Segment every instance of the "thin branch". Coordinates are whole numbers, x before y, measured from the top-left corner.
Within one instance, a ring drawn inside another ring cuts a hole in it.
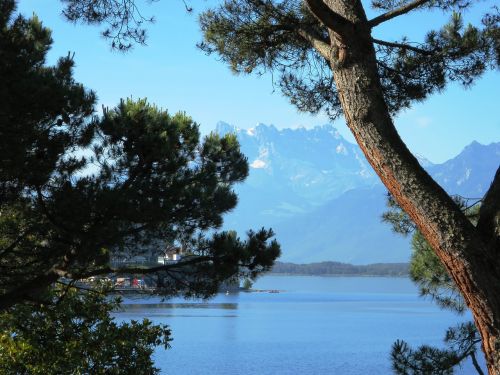
[[[43,212],[49,221],[54,225],[61,228],[65,231],[69,233],[73,232],[69,229],[69,228],[57,221],[49,211],[45,203],[43,194],[42,193],[40,186],[36,187],[37,196],[37,200]]]
[[[29,231],[27,230],[22,233],[8,246],[7,247],[0,250],[0,256],[4,256],[13,251],[18,244],[29,234]]]
[[[318,20],[331,30],[343,37],[347,31],[354,29],[354,24],[346,18],[335,12],[331,9],[321,0],[305,0],[307,7]]]
[[[63,282],[58,280],[56,283],[66,287],[65,288],[63,294],[59,296],[56,304],[60,303],[67,293],[71,288],[79,290],[86,292],[90,292],[98,295],[105,296],[109,293],[105,292],[104,292],[100,290],[93,289],[92,287],[80,286],[76,284],[76,280],[72,280],[68,282]],[[108,291],[113,291],[113,288]]]
[[[471,352],[470,356],[472,360],[472,362],[476,370],[479,375],[484,375],[484,373],[481,368],[478,362],[477,361],[476,357],[474,352]]]
[[[193,10],[193,8],[187,4],[186,0],[182,0],[186,11],[188,12],[192,12]]]
[[[407,13],[416,8],[426,3],[430,2],[430,0],[416,0],[396,9],[394,9],[376,17],[369,21],[368,22],[368,26],[372,28],[378,25],[391,19]]]
[[[173,272],[167,272],[169,276],[180,284],[188,289],[189,289],[189,283],[183,280],[176,276],[175,275]]]
[[[58,280],[58,281],[55,282],[57,283],[64,286],[64,290],[62,292],[60,296],[59,295],[55,304],[56,306],[60,304],[65,297],[69,291],[76,281],[72,280],[67,283],[62,282]]]
[[[477,228],[483,237],[484,240],[498,250],[500,245],[500,166],[496,172],[495,176],[492,183],[483,200],[483,203],[480,209]]]
[[[399,48],[408,50],[425,55],[429,56],[433,54],[433,52],[416,47],[404,43],[390,42],[373,38],[372,37],[372,42],[376,44],[385,46]]]
[[[330,59],[330,45],[328,44],[324,41],[313,35],[313,34],[302,28],[299,28],[298,31],[299,35],[304,39],[309,42],[316,51],[324,58],[328,60]]]
[[[128,267],[114,268],[108,266],[82,273],[72,274],[66,270],[56,269],[54,271],[59,277],[63,277],[71,279],[77,279],[79,280],[94,276],[104,275],[112,273],[117,274],[149,274],[163,271],[167,271],[178,268],[181,268],[185,266],[199,264],[213,259],[212,257],[205,256],[195,257],[188,260],[175,263],[167,264],[155,267],[144,268],[136,267]]]
[[[1,295],[0,296],[0,311],[8,308],[19,302],[24,300],[29,299],[29,295],[40,290],[45,288],[49,285],[57,281],[58,277],[56,273],[50,271],[37,277]]]

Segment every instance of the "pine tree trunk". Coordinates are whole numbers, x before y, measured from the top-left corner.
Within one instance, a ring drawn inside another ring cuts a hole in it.
[[[351,30],[344,30],[341,35],[331,31],[332,51],[336,51],[331,60],[331,66],[345,117],[348,125],[369,162],[398,203],[410,216],[432,246],[459,288],[473,314],[476,325],[481,335],[489,373],[500,375],[500,250],[498,246],[498,228],[493,239],[487,238],[473,226],[445,191],[426,173],[398,135],[383,97],[371,35],[361,3],[357,1],[326,0],[327,5],[334,11],[354,23]]]

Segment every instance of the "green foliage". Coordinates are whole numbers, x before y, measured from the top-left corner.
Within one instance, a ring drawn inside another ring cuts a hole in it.
[[[253,284],[251,280],[247,278],[246,278],[243,283],[243,286],[242,286],[244,290],[250,290],[252,288]]]
[[[241,241],[234,232],[223,232],[215,234],[212,238],[199,240],[193,256],[184,258],[187,265],[180,272],[175,269],[156,273],[157,283],[161,289],[161,293],[168,295],[180,293],[187,297],[195,297],[208,298],[217,293],[222,282],[229,280],[235,277],[255,279],[258,275],[271,269],[274,261],[280,255],[280,248],[276,241],[270,241],[274,234],[271,230],[262,229],[257,232],[249,231],[247,240]],[[197,262],[191,264],[190,259]]]
[[[433,30],[428,32],[423,43],[420,43],[418,49],[414,49],[402,47],[398,48],[380,44],[376,46],[377,51],[380,77],[385,90],[386,99],[392,112],[411,106],[412,101],[419,101],[424,99],[434,92],[442,90],[448,82],[457,81],[465,86],[471,85],[476,78],[489,68],[493,69],[498,66],[498,60],[496,56],[495,47],[497,40],[498,24],[483,24],[481,28],[476,26],[464,24],[460,13],[452,13],[450,21],[438,30]],[[410,42],[405,38],[396,42],[403,46],[409,46]]]
[[[461,314],[466,310],[466,304],[452,279],[430,245],[404,211],[403,211],[389,194],[387,204],[390,211],[383,213],[382,220],[392,225],[394,231],[403,235],[407,235],[413,232],[411,245],[412,253],[409,272],[412,280],[418,287],[421,295],[429,297],[442,308]],[[470,321],[447,330],[444,341],[447,347],[446,349],[440,349],[426,345],[423,345],[416,349],[412,349],[406,342],[399,340],[394,343],[391,353],[392,362],[395,373],[403,375],[448,374],[453,374],[453,368],[458,365],[465,359],[470,357],[478,373],[482,375],[482,371],[477,362],[475,356],[481,341],[475,325]],[[475,225],[479,209],[478,201],[469,207],[466,200],[460,197],[455,197],[455,201]]]
[[[419,288],[420,294],[432,298],[440,307],[450,309],[458,313],[464,312],[466,308],[465,302],[448,273],[430,245],[416,227],[409,217],[399,206],[390,194],[388,194],[387,201],[388,210],[382,216],[382,221],[390,224],[394,232],[407,236],[408,234],[413,233],[411,245],[412,251],[409,273],[411,278]],[[456,196],[454,200],[472,222],[476,223],[479,210],[478,201],[469,206],[466,199]]]
[[[146,31],[144,24],[155,22],[153,17],[144,17],[134,1],[98,0],[61,0],[65,6],[63,13],[66,19],[74,23],[81,22],[93,25],[107,24],[105,28],[102,32],[102,36],[111,40],[111,47],[120,51],[126,51],[130,49],[134,43],[145,44],[146,38]]]
[[[241,240],[233,233],[216,233],[222,223],[222,215],[233,209],[238,201],[232,185],[244,180],[248,173],[248,164],[234,135],[219,136],[213,133],[201,140],[197,124],[184,113],[172,115],[144,100],[122,100],[116,108],[105,110],[101,117],[94,114],[95,95],[74,81],[72,74],[73,60],[69,55],[52,67],[45,65],[45,56],[52,42],[49,32],[36,17],[29,19],[14,15],[14,0],[0,0],[0,82],[0,153],[3,159],[0,168],[0,306],[7,306],[23,300],[30,300],[60,277],[75,279],[127,271],[108,266],[114,254],[124,254],[131,258],[151,249],[160,252],[169,246],[181,248],[190,256],[174,265],[142,270],[138,273],[150,273],[165,294],[181,294],[207,297],[216,292],[221,281],[236,276],[254,276],[270,268],[280,250],[270,230],[250,231],[246,240]]]
[[[340,104],[327,57],[310,43],[311,37],[323,42],[328,50],[330,42],[328,32],[303,6],[301,1],[295,0],[276,1],[244,0],[226,0],[223,4],[204,13],[200,19],[204,40],[199,46],[208,53],[217,53],[235,72],[274,71],[283,92],[299,110],[313,112],[324,110],[333,118],[341,114]],[[460,12],[472,3],[461,1],[433,1],[430,8],[441,8],[448,11],[453,10],[450,21],[440,29],[428,32],[426,38],[416,47],[406,39],[392,43],[374,40],[377,54],[379,73],[388,107],[394,113],[403,108],[409,107],[412,102],[422,100],[432,93],[443,89],[448,81],[458,81],[468,86],[487,69],[498,66],[499,26],[498,12],[485,15],[481,27],[470,25],[464,26]],[[403,5],[403,2],[373,2],[376,8],[388,10]]]
[[[488,69],[498,68],[500,61],[500,15],[497,7],[484,15],[481,25],[464,25],[461,14],[477,1],[461,0],[411,1],[407,0],[372,0],[372,6],[376,9],[390,12],[366,21],[362,2],[334,2],[347,13],[356,13],[356,21],[344,20],[344,11],[336,12],[325,2],[305,1],[323,22],[312,16],[302,0],[224,0],[221,4],[203,13],[199,20],[205,40],[198,46],[207,53],[215,53],[236,73],[261,73],[270,71],[283,92],[300,111],[314,112],[324,111],[332,118],[342,115],[342,111],[333,73],[356,62],[349,62],[349,53],[360,61],[363,55],[371,56],[371,47],[375,49],[378,75],[385,100],[380,101],[377,95],[366,92],[365,98],[377,99],[376,111],[387,111],[392,115],[418,101],[423,100],[433,93],[443,90],[449,82],[458,82],[468,87]],[[377,40],[371,37],[371,30],[381,23],[411,11],[436,9],[450,14],[449,22],[435,30],[429,30],[423,40],[411,41],[406,38],[398,41]],[[449,283],[449,278],[420,238],[416,237],[414,243],[418,256],[414,256],[413,277],[420,285],[422,293],[430,295],[443,306],[460,310],[461,302],[453,303],[455,287]],[[406,216],[394,210],[385,217],[386,221],[398,222],[395,231],[407,233],[413,228]],[[359,140],[373,146],[386,162],[390,163],[391,155],[372,138]],[[398,136],[385,126],[379,135],[396,144]],[[90,16],[100,23],[98,6],[109,3],[105,0],[97,0]],[[74,14],[74,19],[89,19],[89,14],[84,12]],[[415,201],[418,197],[405,187],[402,192]],[[401,146],[401,160],[405,159],[406,150]],[[127,20],[129,13],[124,17],[117,11],[118,19]],[[415,162],[410,169],[418,171]],[[363,76],[353,77],[354,80],[362,80]],[[367,71],[371,70],[369,63],[365,66]],[[356,129],[357,137],[364,137]],[[375,79],[369,83],[378,86]],[[427,267],[436,267],[429,273]],[[376,71],[370,71],[370,79]],[[372,112],[365,118],[371,118]],[[131,0],[127,5],[135,3]]]
[[[201,140],[197,124],[184,113],[171,115],[144,100],[122,100],[116,108],[105,110],[101,117],[94,114],[95,95],[73,79],[73,61],[71,56],[61,58],[55,66],[46,66],[45,58],[52,42],[49,30],[34,16],[30,19],[15,15],[15,1],[0,0],[0,182],[0,373],[6,374],[154,374],[159,372],[153,365],[152,353],[159,344],[169,348],[170,332],[166,326],[154,325],[148,320],[118,324],[112,317],[113,311],[119,308],[119,300],[106,297],[109,289],[99,286],[83,291],[70,286],[76,281],[93,275],[114,276],[125,273],[148,274],[163,295],[212,296],[224,280],[240,276],[254,278],[271,267],[280,250],[271,230],[249,231],[247,240],[240,240],[234,232],[217,232],[222,223],[222,215],[235,207],[238,199],[231,187],[247,177],[248,165],[235,137],[212,134]],[[186,256],[178,263],[150,268],[114,268],[110,266],[113,255],[120,254],[132,258],[145,252],[162,251],[170,247],[182,248]],[[67,284],[55,287],[61,278]]]
[[[471,0],[434,0],[431,2],[427,3],[420,6],[420,9],[440,9],[444,11],[449,10],[465,9],[471,5]],[[386,11],[390,11],[408,3],[410,3],[406,0],[372,0],[371,4],[374,9],[380,9]]]
[[[477,349],[477,344],[481,341],[479,335],[472,322],[468,322],[448,329],[445,336],[446,349],[438,349],[424,344],[415,350],[410,348],[406,342],[399,340],[394,343],[392,349],[391,354],[394,373],[402,375],[444,375],[453,374],[453,368],[458,365],[467,357],[471,357],[478,373],[483,374],[477,363],[475,356]]]
[[[72,168],[78,168],[80,162],[76,157],[62,159],[61,155],[82,146],[88,145],[92,134],[92,126],[87,119],[92,115],[95,95],[73,80],[72,74],[73,62],[70,56],[60,58],[55,66],[45,66],[45,56],[52,43],[50,31],[42,25],[36,16],[28,20],[20,16],[14,17],[15,1],[1,0],[0,5],[0,79],[2,83],[0,87],[0,149],[2,153],[2,162],[0,166],[0,193],[1,201],[16,200],[25,188],[46,183],[57,167],[59,173],[70,172]]]
[[[216,53],[235,73],[244,73],[272,71],[274,79],[282,91],[299,110],[314,113],[325,111],[332,119],[342,114],[342,110],[330,67],[331,62],[330,37],[328,31],[307,9],[301,0],[225,0],[222,4],[206,11],[199,17],[204,39],[198,46],[207,53]],[[437,10],[450,14],[450,20],[439,29],[429,31],[423,40],[411,41],[404,37],[400,40],[384,41],[373,39],[377,55],[378,70],[389,110],[394,113],[443,89],[448,82],[456,81],[468,86],[487,69],[499,67],[500,61],[500,14],[497,6],[485,13],[480,25],[464,25],[461,14],[466,12],[475,2],[466,0],[441,0],[426,2],[417,9],[429,11]],[[64,14],[69,21],[108,25],[102,35],[111,40],[112,48],[127,50],[135,43],[144,44],[146,39],[145,24],[154,20],[142,15],[136,0],[118,2],[110,0],[61,0],[65,5]],[[375,10],[390,11],[408,5],[409,1],[373,0],[371,5]]]
[[[420,232],[416,231],[412,238],[412,247],[413,251],[410,263],[410,276],[413,282],[417,285],[422,296],[429,296],[441,307],[460,313],[464,312],[466,308],[465,302],[450,276],[429,244]]]
[[[387,208],[389,209],[382,214],[382,221],[389,224],[394,232],[402,235],[406,236],[416,230],[415,225],[406,212],[403,211],[394,199],[391,194],[387,193]]]
[[[160,371],[155,368],[151,357],[155,348],[160,345],[169,349],[170,331],[165,325],[154,325],[148,320],[117,323],[112,316],[113,311],[119,308],[119,299],[104,297],[105,288],[98,288],[94,291],[83,292],[72,287],[60,286],[51,290],[43,297],[50,303],[38,305],[21,304],[0,313],[0,373],[5,374],[41,374],[156,374]]]
[[[328,61],[314,50],[308,40],[302,36],[306,32],[323,41],[328,40],[328,32],[308,11],[301,1],[289,0],[284,1],[236,0],[227,0],[221,5],[202,14],[199,21],[205,38],[198,46],[208,54],[217,53],[223,61],[227,63],[233,72],[250,74],[255,71],[259,74],[271,70],[282,91],[299,110],[316,113],[323,109],[333,118],[341,113],[340,105],[331,74]]]

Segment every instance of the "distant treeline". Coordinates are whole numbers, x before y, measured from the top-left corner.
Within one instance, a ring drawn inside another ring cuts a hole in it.
[[[303,264],[276,262],[271,272],[274,274],[287,274],[310,275],[342,275],[365,276],[408,276],[409,264],[407,263],[380,263],[365,265],[355,265],[344,263],[329,261],[326,262]]]

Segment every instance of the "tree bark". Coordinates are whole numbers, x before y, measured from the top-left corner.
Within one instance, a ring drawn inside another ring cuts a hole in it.
[[[446,192],[426,173],[398,135],[384,99],[377,68],[376,57],[371,35],[371,29],[360,1],[334,0],[324,0],[330,10],[353,23],[352,29],[342,26],[337,30],[330,28],[331,49],[338,52],[329,60],[347,124],[369,162],[398,203],[409,215],[432,246],[463,295],[468,306],[471,310],[477,327],[482,337],[482,345],[486,358],[489,374],[500,374],[500,264],[498,244],[498,230],[493,235],[495,239],[487,238],[473,226]],[[315,14],[320,20],[322,14]]]

